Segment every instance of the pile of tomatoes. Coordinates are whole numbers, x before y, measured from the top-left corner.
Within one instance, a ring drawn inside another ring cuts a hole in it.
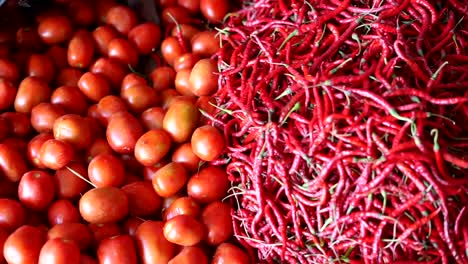
[[[224,153],[224,137],[220,131],[203,123],[202,111],[213,111],[210,97],[217,89],[217,65],[212,56],[219,50],[219,41],[207,25],[218,24],[231,8],[227,1],[203,0],[157,1],[162,25],[142,21],[134,11],[122,3],[111,0],[88,1],[76,0],[59,0],[36,14],[33,20],[11,25],[0,33],[0,247],[0,263],[18,264],[23,263],[153,263],[249,263],[249,256],[234,240],[230,204],[222,201],[230,187],[226,171],[209,163]],[[155,66],[144,72],[149,57]]]

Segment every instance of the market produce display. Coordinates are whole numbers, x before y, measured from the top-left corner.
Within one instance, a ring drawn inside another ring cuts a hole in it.
[[[234,237],[230,202],[222,200],[231,186],[225,168],[209,163],[224,153],[225,145],[222,131],[208,124],[201,116],[199,106],[210,106],[208,97],[218,89],[217,62],[213,57],[220,47],[215,31],[205,28],[208,20],[218,24],[227,12],[213,13],[213,2],[157,1],[163,25],[144,20],[124,2],[110,0],[90,1],[58,0],[54,1],[8,1],[1,7],[0,50],[0,263],[16,264],[93,263],[201,264],[252,263],[250,256]],[[204,19],[202,11],[210,10]]]
[[[230,191],[235,208],[233,216],[236,237],[245,245],[256,249],[261,262],[268,263],[468,263],[468,136],[468,10],[466,1],[399,0],[367,1],[315,1],[262,0],[244,1],[240,11],[229,14],[218,31],[224,42],[217,56],[220,75],[215,112],[204,113],[214,126],[223,129],[227,146],[226,155],[214,162],[226,165],[233,185]]]

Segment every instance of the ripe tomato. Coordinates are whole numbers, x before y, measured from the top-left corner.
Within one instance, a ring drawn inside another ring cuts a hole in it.
[[[53,125],[53,130],[54,138],[68,143],[72,145],[75,150],[81,150],[86,148],[92,143],[93,137],[92,131],[88,120],[78,115],[74,114],[66,114],[56,119]]]
[[[57,75],[55,80],[55,84],[58,86],[71,86],[76,87],[80,78],[82,74],[82,73],[79,69],[73,68],[68,67],[68,68],[64,67],[62,68],[61,68]],[[80,96],[83,97],[83,95]]]
[[[198,122],[199,117],[199,113],[197,108],[194,103],[182,100],[178,100],[171,104],[166,113],[163,120],[163,128],[171,135],[173,140],[178,143],[182,143],[188,141],[192,133],[196,127]]]
[[[113,26],[117,31],[126,36],[130,31],[133,28],[137,25],[138,21],[137,15],[132,9],[127,6],[121,5],[117,5],[110,8],[107,13],[106,18],[106,23]]]
[[[84,27],[87,27],[91,25],[95,22],[96,18],[96,13],[93,4],[89,1],[71,1],[67,6],[68,15],[69,15],[73,24]]]
[[[120,91],[122,92],[130,87],[134,86],[135,85],[148,85],[148,83],[146,79],[140,75],[132,72],[130,73],[128,73],[124,78],[121,83]]]
[[[203,264],[207,264],[209,263],[208,258],[206,254],[201,248],[195,246],[191,246],[189,247],[185,247],[173,258],[167,263],[170,264],[187,264],[192,263]]]
[[[205,227],[206,233],[205,240],[208,244],[213,245],[218,245],[224,242],[228,239],[233,236],[233,231],[231,213],[231,207],[227,204],[220,201],[215,201],[204,208],[201,215],[201,221]]]
[[[193,216],[187,215],[178,215],[165,222],[163,230],[164,236],[168,241],[178,245],[185,246],[192,246],[198,244],[203,238],[205,234],[204,226],[197,220]]]
[[[7,263],[16,264],[21,264],[38,263],[39,257],[40,252],[43,245],[46,241],[46,233],[40,228],[27,225],[23,225],[10,234],[6,240],[3,247],[3,254],[5,259]]]
[[[218,77],[217,73],[218,73],[217,63],[212,59],[201,59],[194,65],[191,71],[189,79],[189,85],[191,92],[197,96],[204,96],[211,95],[218,90]]]
[[[54,123],[61,116],[65,115],[65,111],[58,105],[56,105],[49,103],[40,103],[33,108],[31,112],[31,125],[37,132],[42,133],[48,133],[52,132]]]
[[[160,107],[151,107],[143,112],[141,115],[140,121],[146,130],[158,129],[162,129],[163,125],[163,121],[165,113],[164,109]]]
[[[200,30],[193,26],[194,25],[186,24],[179,24],[179,26],[173,28],[170,35],[175,37],[181,34],[182,37],[187,40],[191,40]]]
[[[191,44],[192,52],[202,58],[209,58],[219,51],[220,47],[220,42],[218,38],[216,36],[216,32],[212,31],[201,31],[195,35],[189,40],[191,40]]]
[[[200,60],[200,58],[197,54],[188,52],[190,53],[186,53],[175,59],[173,68],[178,72],[185,69],[191,70],[196,63]]]
[[[199,215],[201,210],[199,205],[193,198],[186,196],[175,199],[168,207],[164,212],[163,219],[166,221],[178,215],[190,215],[196,218],[198,218]]]
[[[141,136],[136,143],[135,148],[135,157],[142,165],[147,166],[151,166],[159,162],[169,151],[171,147],[171,136],[165,131],[161,129],[154,129],[150,130]]]
[[[202,169],[196,174],[192,176],[188,182],[187,187],[187,193],[198,202],[203,203],[210,203],[222,199],[228,190],[230,185],[227,174],[224,170],[218,167],[209,166]]]
[[[100,263],[121,263],[136,264],[138,263],[135,245],[132,238],[127,235],[118,235],[102,240],[99,244],[97,250],[97,256]]]
[[[47,241],[43,246],[40,252],[38,264],[47,264],[51,263],[62,264],[80,264],[80,250],[76,243],[73,241],[60,238],[55,238]]]
[[[4,230],[10,232],[12,232],[25,223],[26,212],[22,204],[17,201],[12,199],[0,198],[0,230]]]
[[[176,23],[181,24],[188,24],[192,22],[191,14],[190,14],[189,10],[184,7],[180,6],[170,6],[162,10],[161,17],[162,24],[166,27],[170,27],[175,25]]]
[[[177,163],[171,162],[165,166],[158,170],[157,170],[152,179],[153,187],[157,194],[163,197],[169,197],[174,195],[180,191],[183,188],[187,181],[187,173],[184,167]]]
[[[60,71],[62,69],[68,66],[67,55],[67,49],[61,46],[57,45],[53,45],[48,49],[46,53],[54,63],[56,69]]]
[[[176,246],[165,238],[163,234],[163,229],[164,223],[159,221],[153,221],[149,220],[144,222],[140,224],[136,232],[135,237],[138,252],[140,257],[143,264],[167,264],[170,259],[175,255]]]
[[[68,64],[73,67],[78,68],[82,68],[80,69],[86,68],[90,65],[93,59],[95,46],[93,37],[91,33],[85,30],[78,30],[71,39],[68,44],[67,57]]]
[[[147,85],[143,84],[131,86],[126,89],[121,91],[121,98],[123,99],[130,110],[137,114],[140,114],[147,109],[151,107],[156,106],[159,101],[159,97],[154,89]]]
[[[73,147],[69,143],[55,139],[52,139],[45,141],[41,147],[39,156],[40,158],[40,162],[46,167],[55,170],[57,170],[65,166],[73,159],[74,155],[74,151]]]
[[[108,47],[108,57],[115,59],[119,61],[125,65],[129,65],[135,68],[138,62],[139,56],[137,49],[128,40],[121,38],[115,38],[109,42]]]
[[[159,46],[161,42],[161,28],[157,25],[151,22],[148,22],[137,25],[132,28],[128,34],[128,38],[130,42],[138,49],[139,53],[145,55],[149,54]]]
[[[24,174],[28,170],[26,161],[23,155],[18,151],[11,146],[3,143],[0,146],[0,172],[10,181],[14,182],[18,182]]]
[[[181,95],[186,96],[194,96],[194,94],[191,89],[189,81],[191,72],[191,69],[182,69],[177,72],[175,82],[175,88]]]
[[[200,0],[177,0],[177,4],[182,7],[186,8],[191,14],[197,14],[200,10]]]
[[[95,247],[98,246],[101,241],[108,238],[122,234],[120,227],[117,223],[113,222],[109,223],[99,224],[89,224],[89,228],[91,231],[94,239],[93,240],[93,245],[91,246]]]
[[[153,88],[157,91],[162,91],[167,89],[171,87],[173,87],[176,76],[176,74],[175,70],[171,67],[165,66],[161,66],[163,67],[158,67],[153,70],[150,74],[150,78],[152,83],[153,83]]]
[[[210,22],[214,24],[220,24],[228,12],[229,10],[229,1],[227,0],[200,0],[200,8],[201,12],[206,19]]]
[[[56,171],[54,175],[53,179],[55,183],[56,193],[59,198],[74,200],[78,199],[82,193],[89,189],[88,183],[87,183],[75,175],[71,170],[77,173],[84,178],[88,178],[87,175],[87,171],[83,164],[77,161],[73,161],[66,165],[69,168],[62,168]]]
[[[3,111],[8,109],[13,106],[13,102],[14,103],[17,90],[13,83],[7,79],[0,77],[0,111]]]
[[[211,161],[219,157],[224,150],[225,144],[224,137],[219,130],[212,126],[208,125],[203,126],[199,127],[193,132],[191,139],[191,145],[193,153],[203,160],[207,161]]]
[[[66,222],[61,224],[57,224],[51,227],[48,231],[47,236],[49,240],[59,238],[66,240],[74,241],[80,249],[84,250],[88,248],[91,244],[93,239],[93,235],[90,228],[86,225],[82,223],[68,223]]]
[[[170,36],[169,36],[162,41],[161,46],[161,52],[164,59],[170,66],[173,66],[176,59],[182,55],[186,52],[182,45],[178,40],[176,37]]]
[[[217,247],[213,258],[211,263],[214,264],[225,264],[229,263],[244,264],[249,264],[250,262],[249,257],[243,250],[236,246],[232,244],[228,243],[223,243]]]
[[[99,74],[95,74],[90,72],[85,72],[81,77],[78,82],[78,86],[81,92],[89,99],[95,102],[97,102],[105,96],[110,94],[111,92],[110,84],[105,77]]]
[[[112,26],[108,25],[102,25],[98,27],[92,32],[92,33],[95,43],[97,49],[101,55],[107,55],[108,53],[108,45],[113,39],[118,37],[119,33]]]
[[[100,188],[95,188],[88,191],[82,196],[79,202],[79,210],[81,215],[87,222],[95,224],[106,223],[112,223],[120,220],[128,214],[128,199],[125,193],[121,189],[114,187],[98,187]]]
[[[70,20],[66,16],[60,15],[51,15],[41,20],[38,26],[38,33],[44,43],[51,45],[56,44],[62,43],[70,39],[73,33],[73,29]]]
[[[100,123],[105,126],[107,126],[109,121],[113,114],[124,111],[127,111],[127,108],[123,99],[117,96],[113,95],[109,95],[104,97],[99,101],[97,105],[97,109],[96,109],[98,114],[97,118]]]
[[[113,155],[109,154],[99,154],[92,159],[88,166],[88,175],[89,179],[95,186],[100,187],[107,187],[112,186],[117,187],[123,184],[125,177],[125,169],[122,163],[118,158]]]
[[[4,59],[0,58],[0,78],[4,78],[14,83],[19,79],[20,75],[19,69],[17,65],[13,62],[6,59]]]
[[[78,210],[74,204],[68,200],[62,199],[53,202],[49,207],[47,212],[49,225],[52,226],[59,224],[66,223],[80,222],[81,218]]]
[[[30,171],[24,174],[21,178],[18,188],[18,197],[22,204],[27,207],[34,210],[40,211],[45,209],[49,206],[53,199],[55,195],[55,188],[54,183],[52,177],[48,172],[42,171],[37,170],[35,171]]]
[[[161,207],[162,199],[154,190],[151,182],[145,181],[140,180],[126,185],[121,188],[126,194],[128,198],[129,202],[129,211],[130,215],[143,217],[151,215],[156,213]]]
[[[107,58],[102,57],[96,60],[90,67],[89,71],[95,74],[99,74],[105,77],[109,82],[114,90],[118,91],[124,78],[128,72],[128,66],[123,64],[119,61],[115,59]]]
[[[20,84],[18,89],[14,103],[15,111],[23,113],[30,113],[33,107],[37,105],[42,102],[48,102],[51,94],[51,90],[48,84],[43,80],[37,77],[30,76],[23,79]]]
[[[27,75],[36,77],[41,79],[47,83],[49,83],[54,79],[55,75],[55,67],[54,62],[49,55],[36,54],[32,54],[27,61],[26,70]]]
[[[143,133],[143,128],[138,120],[134,116],[127,112],[119,112],[111,116],[107,127],[106,134],[107,140],[112,149],[118,153],[127,154],[134,153],[135,146],[137,141]]]

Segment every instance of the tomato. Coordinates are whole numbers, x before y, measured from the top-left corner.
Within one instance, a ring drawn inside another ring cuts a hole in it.
[[[194,96],[194,94],[191,89],[189,82],[191,71],[190,69],[183,69],[179,71],[178,71],[176,76],[175,83],[175,88],[181,95],[190,96]]]
[[[48,84],[43,80],[34,76],[30,76],[23,79],[20,84],[18,89],[14,103],[14,107],[17,112],[26,113],[30,113],[33,107],[37,105],[42,102],[48,102],[51,94],[51,90]]]
[[[176,148],[172,154],[172,161],[175,162],[182,164],[187,170],[189,172],[193,172],[197,170],[199,168],[201,159],[196,155],[194,153],[191,146],[191,143],[184,143]]]
[[[59,264],[80,264],[80,250],[76,243],[73,241],[60,238],[56,238],[49,240],[45,243],[40,251],[39,259],[38,264],[52,264],[50,263]]]
[[[122,92],[127,89],[135,85],[148,85],[148,83],[146,79],[142,76],[138,74],[131,72],[132,73],[128,73],[124,78],[121,83],[121,89],[120,91]]]
[[[75,175],[71,170],[77,173],[86,179],[87,178],[87,172],[85,168],[81,162],[73,161],[66,165],[69,168],[62,168],[56,171],[53,178],[55,185],[56,193],[59,198],[74,200],[80,197],[82,193],[89,189],[88,183],[87,183]]]
[[[128,38],[130,42],[138,49],[139,53],[145,55],[149,54],[159,46],[161,42],[161,37],[162,35],[161,28],[157,25],[151,22],[147,22],[134,26],[128,34]]]
[[[136,143],[135,148],[135,156],[138,161],[145,166],[151,166],[159,162],[169,151],[171,147],[171,136],[165,131],[161,129],[154,129],[150,130],[141,136]]]
[[[78,210],[74,204],[68,200],[62,199],[53,202],[48,209],[47,213],[48,215],[48,220],[50,227],[58,224],[67,223],[80,222],[81,218]]]
[[[113,95],[109,95],[104,97],[99,101],[97,105],[98,119],[101,124],[105,126],[107,126],[109,121],[113,114],[124,111],[128,111],[124,101],[120,97]]]
[[[125,169],[123,165],[119,159],[113,155],[109,154],[99,154],[92,159],[88,166],[88,176],[90,180],[95,186],[100,187],[106,187],[113,186],[118,187],[124,182],[125,178]]]
[[[118,221],[125,217],[128,213],[128,200],[125,193],[122,190],[115,187],[98,187],[100,188],[95,188],[88,191],[83,195],[79,201],[79,210],[83,219],[90,223],[96,224],[105,223],[110,223]]]
[[[169,36],[162,41],[161,46],[161,52],[164,59],[170,66],[173,66],[176,59],[182,55],[186,52],[181,44],[176,37],[170,36]]]
[[[147,109],[151,107],[156,106],[159,101],[159,97],[154,89],[147,85],[143,85],[139,84],[141,85],[136,85],[129,87],[121,92],[121,97],[125,102],[129,109],[135,113],[140,114]]]
[[[153,221],[149,220],[144,222],[140,224],[136,232],[135,237],[138,253],[141,259],[142,264],[167,264],[170,259],[175,255],[176,246],[168,241],[166,239],[163,234],[163,222],[157,221]]]
[[[110,9],[118,5],[118,3],[114,0],[99,0],[101,1],[96,1],[95,5],[96,11],[98,17],[98,21],[104,23],[108,22],[107,21],[107,16],[109,12]]]
[[[156,171],[168,164],[169,164],[170,161],[166,158],[163,158],[161,161],[151,166],[145,166],[143,169],[143,179],[148,181],[152,181],[153,178]]]
[[[51,175],[44,171],[30,171],[24,174],[21,178],[18,188],[18,197],[22,204],[28,208],[39,211],[45,209],[49,206],[53,199],[55,195],[55,188],[53,180]]]
[[[121,188],[126,194],[128,198],[129,202],[129,211],[130,215],[143,217],[152,215],[156,213],[161,207],[162,200],[160,196],[155,192],[151,183],[147,181],[137,181],[126,185]]]
[[[66,114],[55,120],[53,127],[53,132],[55,139],[61,140],[71,144],[75,148],[73,149],[79,150],[87,148],[92,142],[93,136],[91,128],[89,122],[84,118],[78,115],[74,114]]]
[[[22,225],[26,223],[26,213],[24,208],[22,204],[17,201],[12,199],[0,198],[0,230],[4,230],[10,232],[12,232]]]
[[[166,27],[170,27],[176,24],[188,24],[192,22],[191,14],[190,14],[189,10],[184,7],[180,6],[171,6],[162,10],[161,14],[161,18],[162,24]]]
[[[173,87],[176,76],[176,74],[175,70],[171,67],[165,66],[161,66],[163,67],[158,67],[153,70],[150,74],[149,76],[152,82],[153,86],[153,88],[157,91],[162,91],[167,89],[171,87]]]
[[[189,86],[193,94],[197,96],[204,96],[211,95],[218,90],[218,70],[216,61],[212,59],[201,59],[194,65],[191,71],[189,79]]]
[[[134,264],[138,263],[137,260],[135,245],[131,237],[127,235],[119,235],[113,237],[102,240],[99,244],[97,251],[97,256],[100,263],[123,263]]]
[[[194,154],[204,161],[211,161],[219,157],[224,150],[225,144],[224,137],[219,130],[212,126],[208,125],[203,126],[199,127],[193,132],[191,139],[191,146]]]
[[[215,201],[204,208],[201,215],[201,221],[205,227],[206,233],[205,241],[211,245],[218,245],[224,242],[228,239],[233,236],[233,230],[231,214],[231,207],[227,204],[220,201]]]
[[[219,51],[220,47],[220,40],[216,37],[216,32],[212,31],[203,31],[198,33],[191,38],[191,46],[193,54],[197,55],[202,58],[209,58]]]
[[[105,77],[99,74],[95,74],[90,72],[85,72],[81,77],[78,82],[78,86],[81,92],[89,99],[95,102],[97,102],[105,96],[110,94],[111,92],[110,84]]]
[[[113,151],[106,139],[102,138],[96,138],[92,144],[87,148],[85,156],[88,163],[95,157],[98,155],[103,154],[113,154]]]
[[[194,25],[186,24],[179,24],[179,26],[174,27],[171,32],[171,36],[177,37],[180,33],[182,37],[187,40],[191,40],[200,30],[193,26]]]
[[[186,53],[175,59],[173,68],[178,72],[185,69],[192,69],[193,67],[200,59],[198,55],[193,53]]]
[[[204,227],[197,219],[190,215],[177,215],[165,222],[163,230],[164,236],[168,241],[178,245],[185,246],[192,246],[197,244],[203,239],[205,232]]]
[[[115,236],[122,234],[120,227],[117,223],[113,222],[112,223],[98,224],[89,224],[89,227],[92,233],[94,239],[93,242],[93,246],[96,247],[102,240]]]
[[[163,121],[165,113],[165,111],[160,107],[151,107],[143,112],[141,115],[140,121],[146,130],[158,129],[162,129],[163,125]]]
[[[190,13],[195,14],[199,12],[200,10],[200,0],[177,0],[177,4],[182,7],[186,8]]]
[[[55,105],[59,106],[61,109],[65,110],[66,113],[73,114],[81,115],[85,113],[88,107],[88,103],[86,102],[86,98],[83,94],[78,87],[64,85],[66,86],[61,86],[54,90],[50,98],[50,102]]]
[[[164,212],[163,219],[166,221],[178,215],[190,215],[196,218],[198,218],[199,215],[201,210],[199,205],[193,198],[186,196],[175,199],[171,204],[170,204]]]
[[[3,254],[6,261],[10,264],[25,264],[38,263],[39,257],[40,252],[43,245],[46,241],[46,234],[41,228],[34,227],[27,225],[23,225],[10,234],[6,240],[3,247]]]
[[[163,120],[163,128],[171,135],[173,140],[178,143],[182,143],[188,141],[198,122],[199,117],[199,113],[197,107],[193,103],[186,101],[179,100],[171,104],[166,113]]]
[[[172,162],[159,169],[154,175],[152,181],[153,187],[157,194],[163,197],[169,197],[174,195],[180,191],[184,186],[187,181],[187,173],[184,167],[177,163]]]
[[[100,74],[106,78],[109,82],[114,90],[119,90],[122,82],[128,71],[128,67],[116,59],[106,58],[103,57],[96,60],[92,65],[89,70],[91,72],[96,74]]]
[[[46,168],[40,161],[40,147],[41,149],[43,143],[48,140],[54,138],[52,134],[46,133],[41,133],[32,138],[29,142],[27,146],[27,158],[30,163],[34,166],[40,169],[44,169]]]
[[[68,66],[67,55],[67,49],[61,46],[57,45],[52,45],[54,46],[50,46],[46,53],[53,62],[55,66],[55,69],[60,70]]]
[[[10,181],[15,182],[19,182],[24,173],[28,171],[26,160],[22,154],[12,147],[5,144],[0,143],[0,172]]]
[[[91,25],[95,22],[96,18],[96,13],[93,6],[90,1],[71,1],[67,6],[68,15],[69,15],[72,22],[76,25],[84,27],[87,27]]]
[[[9,60],[0,58],[0,78],[4,78],[10,81],[15,83],[19,79],[20,75],[19,69],[17,65]]]
[[[48,55],[36,54],[32,54],[29,58],[27,62],[26,69],[26,74],[30,76],[38,77],[47,83],[50,83],[54,79],[55,75],[55,67],[54,62]]]
[[[111,117],[106,131],[106,136],[109,144],[113,150],[119,153],[124,154],[129,153],[133,153],[136,143],[138,139],[143,133],[143,129],[139,121],[134,116],[127,112],[118,112]]]
[[[91,63],[93,59],[95,46],[93,37],[91,33],[85,30],[78,30],[71,39],[68,44],[67,57],[68,64],[72,67],[79,68],[83,69],[88,67]]]
[[[137,49],[127,40],[122,38],[115,38],[109,42],[108,47],[108,52],[107,54],[109,58],[115,59],[126,65],[129,65],[135,68],[138,62],[139,56]]]
[[[56,44],[62,43],[70,39],[73,33],[73,29],[70,20],[66,16],[58,15],[52,15],[54,16],[49,16],[45,18],[39,23],[38,28],[38,33],[44,43],[51,45]]]
[[[65,166],[73,159],[74,155],[74,150],[72,146],[68,143],[60,140],[54,139],[50,139],[45,141],[41,147],[39,156],[40,158],[40,162],[46,167],[50,169],[57,170]]]
[[[54,123],[56,119],[57,119],[63,115],[65,115],[65,112],[60,106],[49,103],[40,103],[33,108],[31,112],[31,125],[37,132],[42,133],[48,133],[52,132]]]
[[[97,49],[101,55],[107,55],[108,53],[108,45],[111,41],[119,36],[119,33],[112,26],[106,25],[102,25],[98,27],[92,32],[92,33],[95,43],[95,45]]]
[[[117,31],[126,36],[130,31],[133,28],[137,25],[138,21],[137,15],[132,9],[127,6],[121,5],[116,5],[108,10],[106,17],[106,23],[113,26]]]
[[[13,83],[7,79],[0,77],[0,111],[3,111],[8,109],[12,107],[14,103],[17,90]]]
[[[73,68],[67,68],[63,67],[58,73],[55,80],[55,84],[60,87],[61,86],[69,86],[76,87],[78,84],[78,82],[81,77],[82,73],[79,69]],[[83,97],[82,93],[80,97]]]
[[[230,186],[227,174],[224,170],[218,167],[209,166],[202,169],[196,174],[192,176],[188,182],[187,187],[187,194],[197,201],[201,203],[210,203],[222,199],[225,195]]]
[[[188,264],[192,263],[203,264],[207,264],[209,263],[208,258],[206,254],[201,248],[195,246],[191,246],[189,247],[185,247],[173,258],[167,263],[170,264]]]
[[[124,231],[124,233],[129,235],[133,238],[135,237],[136,233],[136,231],[140,225],[145,221],[140,218],[141,217],[128,217],[123,224],[122,227]]]
[[[250,262],[249,257],[243,250],[236,246],[232,244],[228,243],[223,243],[217,247],[213,258],[211,263],[214,264],[249,264]]]
[[[59,238],[67,240],[73,241],[77,244],[79,248],[83,250],[88,248],[91,244],[93,239],[93,235],[90,228],[86,225],[82,223],[68,223],[66,222],[61,224],[57,224],[51,227],[48,231],[47,235],[48,239],[52,239]]]
[[[229,10],[229,1],[227,0],[200,0],[200,8],[201,12],[206,19],[210,22],[214,24],[220,24],[228,12]]]

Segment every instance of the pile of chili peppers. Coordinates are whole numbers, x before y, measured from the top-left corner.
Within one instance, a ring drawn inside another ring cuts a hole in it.
[[[246,246],[254,249],[261,263],[468,263],[468,10],[468,5],[456,0],[315,0],[261,0],[252,2],[244,1],[241,10],[229,15],[219,33],[224,43],[218,55],[220,73],[219,90],[215,95],[217,112],[205,114],[213,124],[224,130],[229,149],[217,163],[226,163],[232,183],[230,199],[235,206],[233,213],[236,237]]]

